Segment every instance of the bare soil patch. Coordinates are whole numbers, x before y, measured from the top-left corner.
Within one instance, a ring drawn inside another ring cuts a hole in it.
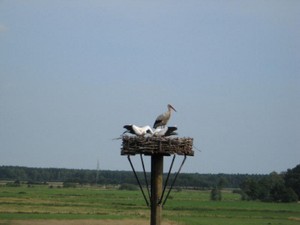
[[[0,225],[149,225],[151,221],[145,220],[133,220],[129,219],[121,220],[97,220],[90,219],[86,220],[10,220],[6,221],[0,220]],[[162,225],[176,225],[176,223],[168,221],[164,221],[163,223],[162,221]]]

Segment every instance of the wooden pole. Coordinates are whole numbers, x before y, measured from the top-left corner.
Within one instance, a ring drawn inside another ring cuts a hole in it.
[[[162,206],[159,202],[162,194],[163,178],[163,155],[155,154],[151,156],[151,221],[150,225],[161,225]]]

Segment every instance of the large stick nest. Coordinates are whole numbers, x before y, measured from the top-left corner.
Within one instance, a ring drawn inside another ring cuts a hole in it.
[[[194,156],[193,145],[193,138],[181,138],[159,137],[150,137],[128,136],[127,135],[122,137],[123,143],[122,141],[121,155],[131,155],[140,154],[151,155],[155,154],[168,155],[174,154],[183,155]]]

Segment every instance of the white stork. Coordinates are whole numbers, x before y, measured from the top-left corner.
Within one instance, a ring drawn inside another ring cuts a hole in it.
[[[155,136],[159,137],[161,136],[165,136],[165,137],[173,135],[177,135],[177,133],[173,131],[177,131],[177,127],[166,127],[162,128],[162,127],[157,128],[153,131],[150,126],[146,125],[148,126],[139,127],[135,125],[124,125],[124,128],[127,130],[122,134],[129,133],[139,136],[144,136],[147,134],[149,134],[151,136]]]
[[[171,105],[169,104],[167,105],[168,111],[162,114],[157,117],[154,123],[153,128],[156,128],[160,126],[164,127],[167,124],[169,119],[170,119],[172,110],[174,110],[176,112],[175,108]]]
[[[166,136],[177,135],[177,133],[173,131],[176,131],[177,129],[177,127],[173,126],[175,127],[168,127],[160,128],[162,127],[156,128],[153,132],[153,136]]]
[[[122,134],[127,133],[129,133],[134,134],[138,136],[143,136],[147,134],[153,134],[153,132],[150,126],[147,126],[139,127],[135,125],[124,125],[123,128],[128,129]]]

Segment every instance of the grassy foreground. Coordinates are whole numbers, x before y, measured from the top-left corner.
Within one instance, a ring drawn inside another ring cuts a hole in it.
[[[31,187],[24,186],[20,187],[10,187],[0,186],[0,220],[22,219],[142,219],[149,220],[150,216],[150,211],[145,203],[141,193],[138,191],[126,191],[122,190],[85,187],[79,188],[50,188],[44,185]],[[247,202],[239,200],[240,196],[229,192],[223,192],[223,201],[219,202],[213,202],[209,200],[209,192],[201,191],[183,191],[179,192],[173,191],[163,210],[163,219],[172,220],[178,224],[195,225],[233,225],[276,224],[289,225],[300,224],[300,203],[277,203]]]

